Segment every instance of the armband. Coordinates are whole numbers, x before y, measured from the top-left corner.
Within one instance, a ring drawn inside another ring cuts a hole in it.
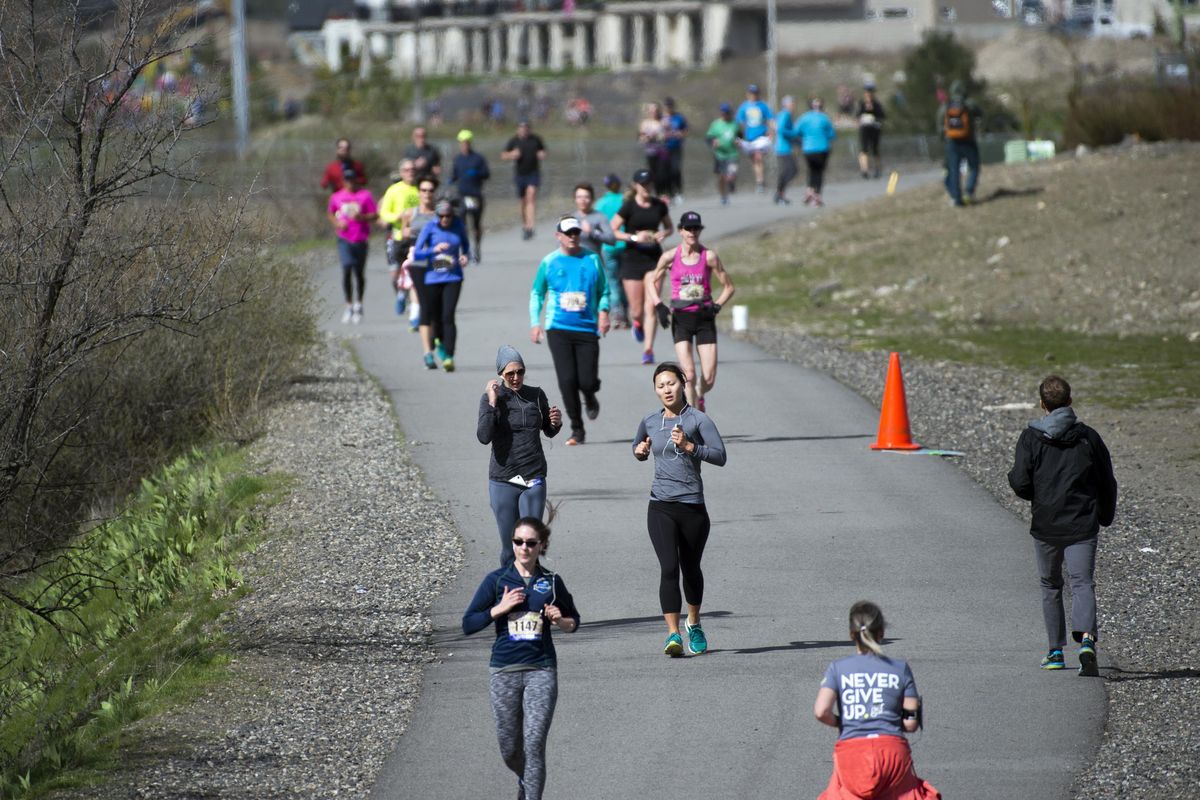
[[[901,708],[901,718],[905,720],[914,719],[918,717],[919,713],[919,709],[911,709]]]

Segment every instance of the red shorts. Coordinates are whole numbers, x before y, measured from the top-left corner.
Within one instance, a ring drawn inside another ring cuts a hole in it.
[[[941,795],[933,786],[917,777],[913,768],[910,749],[907,740],[900,736],[883,735],[872,738],[856,738],[841,740],[836,743],[833,756],[834,770],[827,787],[817,800],[941,800]]]

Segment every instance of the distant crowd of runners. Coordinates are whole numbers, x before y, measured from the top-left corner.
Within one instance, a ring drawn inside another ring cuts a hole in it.
[[[603,177],[604,195],[584,179],[572,187],[573,209],[552,224],[557,246],[532,269],[528,307],[531,342],[550,348],[563,410],[526,379],[526,364],[517,346],[502,344],[478,405],[477,440],[489,448],[488,495],[499,538],[499,566],[482,580],[461,621],[467,635],[492,628],[490,695],[501,755],[518,780],[518,798],[540,800],[546,780],[545,751],[558,693],[557,660],[551,632],[572,633],[580,627],[580,613],[563,577],[544,566],[555,509],[548,501],[548,463],[541,443],[569,425],[568,447],[586,443],[586,422],[600,415],[599,339],[615,328],[628,328],[640,347],[658,403],[632,427],[631,454],[640,463],[654,458],[647,510],[647,534],[660,566],[658,596],[667,634],[661,651],[669,657],[700,656],[710,648],[701,617],[705,586],[701,560],[711,530],[700,467],[726,465],[726,446],[706,404],[717,375],[717,316],[735,294],[734,282],[717,251],[701,243],[703,220],[697,211],[671,212],[683,202],[682,158],[689,125],[671,99],[647,105],[637,133],[647,161],[632,172],[628,190],[615,172]],[[366,173],[344,138],[321,183],[331,191],[327,214],[337,233],[346,305],[342,322],[361,322],[368,241],[374,227],[384,228],[396,309],[421,336],[423,366],[453,372],[457,339],[456,310],[469,266],[482,260],[484,185],[491,177],[488,160],[473,148],[473,132],[462,129],[448,174],[423,128],[416,129],[390,186],[378,203],[365,187]],[[1045,416],[1023,433],[1009,480],[1017,495],[1033,503],[1033,528],[1050,650],[1040,666],[1061,670],[1067,633],[1062,604],[1062,569],[1067,567],[1074,597],[1071,632],[1079,645],[1080,675],[1097,675],[1094,570],[1096,534],[1115,515],[1116,487],[1107,450],[1097,434],[1073,417],[1069,384],[1052,375],[1038,389]],[[883,655],[885,619],[879,606],[862,600],[848,610],[848,638],[856,653],[830,663],[815,697],[814,716],[839,731],[832,773],[822,800],[940,798],[938,791],[915,774],[906,737],[922,725],[921,701],[908,663]],[[788,204],[787,188],[798,172],[797,148],[808,167],[805,203],[821,207],[824,170],[836,131],[819,98],[811,98],[802,114],[787,96],[776,113],[751,84],[739,108],[722,102],[706,133],[722,204],[735,191],[739,159],[749,157],[758,193],[766,193],[764,160],[773,150],[779,166],[774,202]],[[953,91],[940,113],[948,144],[947,192],[956,206],[973,198],[978,162],[972,134],[979,122],[978,110]],[[534,239],[545,142],[523,121],[499,156],[513,164],[523,239]],[[885,111],[868,84],[858,104],[861,176],[880,177],[879,142]],[[654,344],[658,328],[671,332],[677,361],[656,364]],[[964,193],[958,182],[958,160],[973,164]]]

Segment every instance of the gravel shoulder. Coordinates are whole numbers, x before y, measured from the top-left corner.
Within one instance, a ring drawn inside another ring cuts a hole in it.
[[[378,771],[404,730],[420,689],[423,666],[433,657],[432,626],[426,610],[462,562],[461,543],[446,512],[406,453],[388,402],[352,361],[346,349],[331,340],[313,357],[309,373],[296,379],[285,400],[267,412],[266,433],[252,447],[253,460],[264,470],[291,475],[295,481],[287,498],[269,511],[265,538],[240,566],[252,590],[222,622],[233,651],[230,680],[212,688],[200,701],[133,725],[121,768],[107,785],[61,796],[100,798],[301,798],[366,797]]]

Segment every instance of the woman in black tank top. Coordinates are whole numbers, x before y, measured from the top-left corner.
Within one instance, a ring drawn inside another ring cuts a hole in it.
[[[620,277],[628,299],[629,315],[634,338],[644,344],[642,364],[654,364],[653,345],[657,326],[653,306],[649,304],[645,284],[647,276],[655,267],[662,252],[662,241],[674,232],[667,205],[651,193],[652,177],[648,170],[642,169],[633,175],[633,190],[612,220],[612,226],[617,240],[625,242],[627,247],[621,253]]]

